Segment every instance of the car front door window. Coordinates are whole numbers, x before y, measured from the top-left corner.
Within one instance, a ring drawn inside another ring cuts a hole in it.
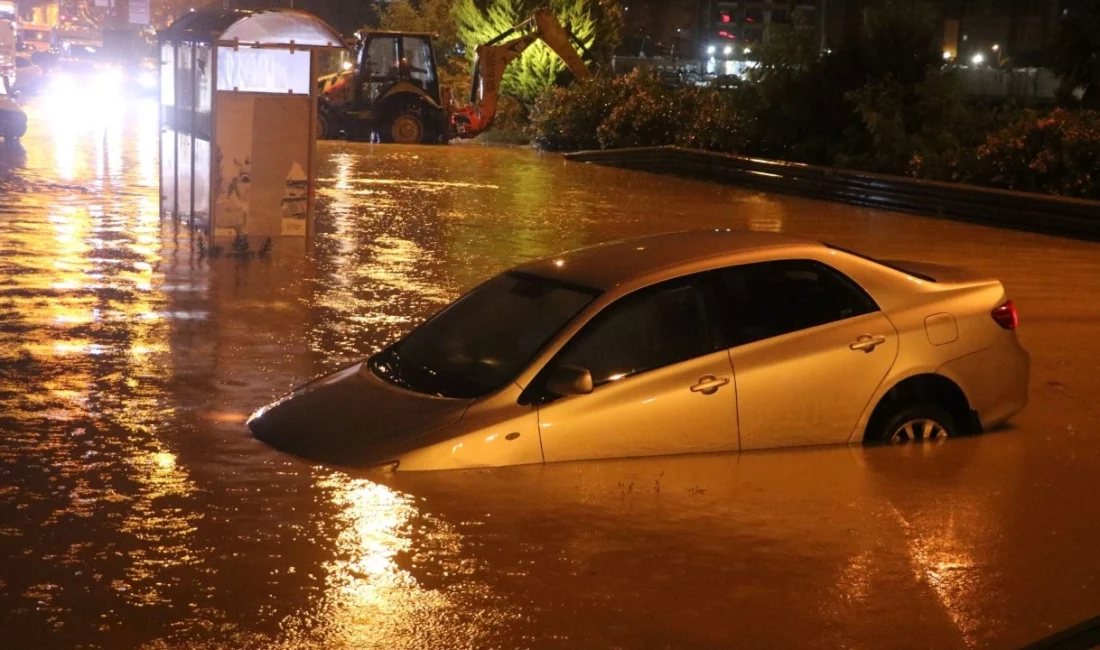
[[[547,367],[548,372],[565,364],[589,369],[595,386],[591,393],[558,397],[546,393],[538,408],[541,441],[545,461],[551,461],[738,450],[736,400],[729,356],[713,336],[700,279],[695,277],[660,284],[621,298],[592,319]]]
[[[559,356],[556,365],[571,365],[589,369],[596,386],[713,352],[717,348],[707,322],[702,293],[694,282],[675,281],[627,297],[609,307],[584,329]]]

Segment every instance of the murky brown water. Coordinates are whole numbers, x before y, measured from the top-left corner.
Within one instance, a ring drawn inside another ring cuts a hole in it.
[[[1100,246],[567,163],[526,151],[472,147],[410,148],[324,143],[321,234],[314,257],[282,245],[271,261],[198,260],[185,230],[157,218],[156,112],[125,103],[73,117],[39,100],[24,146],[0,154],[0,648],[398,648],[1013,647],[1100,612],[1100,557],[1095,552],[1100,471],[1097,392]],[[527,258],[626,235],[708,226],[777,230],[816,237],[885,257],[912,257],[976,267],[1002,277],[1022,313],[1021,337],[1034,358],[1032,403],[1008,431],[921,448],[833,448],[380,477],[305,463],[252,440],[241,423],[245,414],[300,381],[373,351],[480,279]]]

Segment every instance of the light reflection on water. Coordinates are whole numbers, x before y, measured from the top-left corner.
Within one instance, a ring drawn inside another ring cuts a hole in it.
[[[0,503],[0,607],[16,624],[0,626],[0,647],[142,646],[195,648],[728,647],[732,638],[748,647],[1009,646],[1100,610],[1100,586],[1079,579],[1093,569],[1088,505],[1064,497],[1095,481],[1098,446],[1076,432],[1096,430],[1087,369],[1100,364],[1096,347],[1080,344],[1099,315],[1097,301],[1067,307],[1047,290],[1055,280],[1068,294],[1089,295],[1100,283],[1096,245],[1065,242],[578,165],[525,151],[466,147],[406,148],[324,142],[319,233],[313,258],[294,243],[280,243],[271,261],[198,260],[185,229],[157,217],[156,118],[145,103],[107,101],[70,120],[61,108],[40,105],[22,149],[1,153],[0,185]],[[1035,357],[1037,392],[1015,431],[918,450],[849,449],[639,460],[390,477],[313,466],[264,447],[242,431],[247,412],[306,379],[372,352],[482,279],[522,260],[608,239],[700,226],[803,233],[887,257],[958,260],[1004,278],[1026,321],[1020,332]]]

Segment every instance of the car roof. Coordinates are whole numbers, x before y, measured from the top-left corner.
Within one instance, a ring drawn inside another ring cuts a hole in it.
[[[737,263],[738,254],[746,256],[766,250],[803,248],[823,245],[812,240],[778,234],[727,229],[676,232],[614,241],[577,249],[523,264],[512,270],[528,273],[601,290],[607,290],[637,278],[661,271],[667,271],[672,276],[677,268],[713,259],[732,264]]]

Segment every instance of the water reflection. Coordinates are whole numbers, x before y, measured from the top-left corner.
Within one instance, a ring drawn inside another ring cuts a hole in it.
[[[525,151],[462,147],[413,148],[323,143],[317,247],[280,242],[271,260],[198,259],[186,226],[158,217],[155,114],[125,101],[117,112],[96,109],[66,122],[51,105],[35,109],[24,152],[0,150],[0,434],[0,608],[13,623],[0,628],[0,647],[370,648],[535,647],[952,647],[1016,645],[1096,613],[1100,589],[1080,577],[1095,572],[1093,515],[1081,495],[1094,483],[1100,448],[1089,435],[1100,419],[1088,390],[1100,352],[1089,344],[1100,301],[1069,301],[1050,292],[1052,283],[1085,297],[1100,283],[1098,247],[580,165]],[[705,227],[742,228],[806,234],[881,255],[967,263],[1003,278],[1026,320],[1020,331],[1036,362],[1036,392],[1016,431],[907,450],[851,448],[597,462],[436,474],[380,476],[313,466],[255,442],[240,426],[247,412],[310,377],[374,351],[486,276],[519,262],[580,245],[651,232]]]

